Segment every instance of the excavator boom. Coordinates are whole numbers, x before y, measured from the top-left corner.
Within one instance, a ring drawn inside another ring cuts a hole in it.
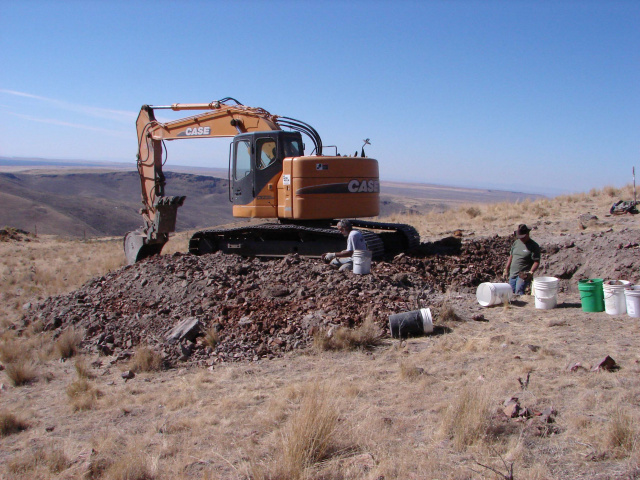
[[[199,138],[228,137],[247,132],[281,130],[275,117],[262,108],[247,107],[229,97],[209,104],[174,104],[170,106],[142,106],[136,123],[138,143],[137,166],[141,184],[142,206],[140,213],[143,218],[144,225],[142,229],[126,234],[124,242],[125,254],[129,263],[133,263],[151,255],[159,253],[168,239],[168,235],[175,230],[177,210],[184,202],[185,196],[165,196],[165,187],[166,181],[163,171],[163,141],[168,140]],[[170,109],[174,111],[191,110],[208,110],[204,113],[177,120],[163,123],[155,118],[155,110]],[[226,103],[232,101],[236,104]]]

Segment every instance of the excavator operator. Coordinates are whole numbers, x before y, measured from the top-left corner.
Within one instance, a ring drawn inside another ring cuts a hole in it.
[[[367,250],[367,246],[364,238],[361,232],[353,229],[350,221],[343,219],[338,222],[337,228],[343,235],[347,237],[347,245],[346,249],[340,252],[332,253],[334,252],[326,253],[322,256],[324,261],[329,262],[333,266],[339,268],[339,271],[353,270],[353,262],[352,255],[355,250]]]
[[[276,160],[276,151],[275,142],[271,141],[265,142],[262,145],[261,153],[257,160],[258,168],[262,170],[268,167],[273,164]]]

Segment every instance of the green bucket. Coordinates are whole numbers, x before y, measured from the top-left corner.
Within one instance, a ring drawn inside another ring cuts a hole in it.
[[[605,310],[604,302],[603,283],[603,279],[587,279],[585,280],[579,280],[578,286],[581,298],[582,310],[585,312],[601,312]]]

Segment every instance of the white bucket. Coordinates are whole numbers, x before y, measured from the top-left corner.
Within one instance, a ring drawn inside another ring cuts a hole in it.
[[[353,274],[369,274],[371,266],[372,252],[365,250],[354,250],[352,255],[353,265]]]
[[[624,291],[626,286],[630,284],[630,281],[621,280],[617,281],[608,281],[603,283],[603,288],[605,308],[606,313],[612,315],[617,315],[626,313],[627,310],[626,305],[626,299]]]
[[[509,283],[490,283],[483,283],[478,286],[476,294],[477,300],[480,305],[486,307],[488,306],[502,304],[510,300],[513,293],[512,289]]]
[[[532,288],[535,298],[535,308],[540,309],[554,309],[557,305],[557,292],[559,279],[554,277],[538,277],[533,280]]]
[[[625,288],[624,292],[626,300],[626,309],[629,316],[637,318],[640,317],[640,286],[636,285],[634,286]]]

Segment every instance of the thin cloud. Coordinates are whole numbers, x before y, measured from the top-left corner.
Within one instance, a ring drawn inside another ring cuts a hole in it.
[[[131,135],[121,131],[113,130],[81,124],[74,123],[48,118],[41,118],[9,111],[6,113],[29,121],[50,124],[80,129],[93,131],[123,138],[127,138]]]
[[[108,119],[128,123],[136,119],[137,112],[133,112],[120,110],[106,109],[102,108],[76,104],[60,100],[40,96],[24,92],[5,89],[0,89],[1,94],[9,95],[41,101],[65,110],[80,113],[97,118]]]
[[[30,98],[48,100],[43,97],[38,97],[38,96],[22,92],[14,91],[12,90],[0,89],[0,92],[13,95],[16,96],[20,96]]]

